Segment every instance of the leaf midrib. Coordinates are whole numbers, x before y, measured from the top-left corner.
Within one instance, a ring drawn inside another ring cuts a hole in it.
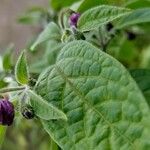
[[[63,71],[62,72],[61,68],[56,65],[54,67],[58,72],[63,79],[69,84],[72,89],[81,99],[82,100],[93,110],[98,114],[98,116],[102,117],[107,124],[115,131],[127,141],[125,142],[128,142],[132,148],[136,150],[136,145],[135,147],[134,143],[130,140],[131,139],[123,134],[121,134],[120,130],[111,124],[112,123],[108,120],[106,118],[103,114],[89,103],[83,95],[73,84],[67,77]]]

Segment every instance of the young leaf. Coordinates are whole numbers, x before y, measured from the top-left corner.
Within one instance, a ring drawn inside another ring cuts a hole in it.
[[[29,75],[27,63],[26,58],[24,50],[19,57],[16,64],[15,69],[15,76],[18,83],[23,84],[27,84],[29,80]]]
[[[83,13],[79,19],[78,26],[79,30],[84,31],[88,31],[98,28],[103,25],[114,20],[118,18],[120,18],[125,15],[129,14],[129,9],[113,6],[105,5],[100,5],[102,6],[95,7],[88,10]]]
[[[6,50],[6,52],[3,57],[3,69],[6,71],[8,71],[12,69],[12,53],[14,45],[12,43]]]
[[[118,61],[87,42],[83,41],[73,41],[66,45],[61,51],[57,59],[56,64],[52,66],[40,76],[35,88],[36,92],[44,98],[47,102],[56,106],[64,112],[69,120],[65,124],[60,121],[42,121],[45,129],[50,135],[59,145],[63,149],[68,150],[72,149],[106,150],[110,149],[119,150],[123,149],[134,150],[146,150],[150,145],[150,115],[149,107],[146,102],[137,85],[128,72]]]
[[[54,23],[52,22],[50,23],[46,26],[46,27],[40,34],[37,39],[31,47],[31,50],[34,50],[38,45],[51,39],[56,40],[54,39],[60,40],[61,39],[61,35],[59,27]]]
[[[143,9],[139,9],[135,10],[131,13],[128,15],[123,17],[119,22],[116,28],[120,28],[118,29],[133,25],[137,24],[142,23],[150,22],[150,8],[145,8]]]
[[[65,114],[60,110],[58,109],[54,106],[49,103],[48,104],[45,100],[44,101],[42,97],[38,95],[34,92],[30,90],[29,89],[28,93],[30,96],[30,102],[34,110],[36,115],[42,119],[47,120],[51,120],[55,119],[58,120],[60,119],[67,120],[67,118]]]

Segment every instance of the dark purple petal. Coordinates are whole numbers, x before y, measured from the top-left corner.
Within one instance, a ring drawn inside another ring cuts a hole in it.
[[[0,124],[2,124],[3,120],[2,109],[1,100],[0,102]]]
[[[14,119],[14,107],[12,103],[10,101],[2,99],[1,101],[0,99],[0,124],[4,125],[8,125],[8,126],[12,124]]]
[[[74,26],[77,27],[77,23],[80,16],[80,14],[78,13],[74,13],[70,16],[69,20],[70,26]]]

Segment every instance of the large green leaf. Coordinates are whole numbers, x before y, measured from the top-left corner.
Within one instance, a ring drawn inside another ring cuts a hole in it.
[[[46,27],[40,34],[37,39],[31,47],[31,50],[33,50],[40,44],[49,40],[53,39],[54,40],[55,39],[60,40],[61,38],[61,33],[59,28],[54,22],[50,22],[52,23],[49,23]]]
[[[145,8],[143,9],[138,9],[134,11],[128,15],[122,18],[119,22],[116,28],[123,28],[128,26],[137,24],[142,23],[150,22],[150,8]]]
[[[60,109],[66,114],[68,120],[67,122],[59,121],[43,121],[44,128],[59,145],[62,149],[67,150],[119,150],[148,150],[150,146],[150,121],[149,108],[144,98],[136,84],[126,69],[116,60],[92,45],[84,41],[74,41],[66,45],[61,51],[55,65],[52,66],[40,76],[35,89],[43,98]]]
[[[105,5],[100,5],[102,6],[95,7],[88,10],[83,13],[80,18],[78,24],[79,29],[82,31],[87,31],[92,30],[101,26],[116,19],[128,14],[130,12],[129,9],[113,6]]]

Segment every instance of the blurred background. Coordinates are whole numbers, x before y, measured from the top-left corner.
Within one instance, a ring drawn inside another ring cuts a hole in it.
[[[26,26],[28,25],[19,24],[17,21],[18,17],[23,14],[28,9],[34,6],[38,6],[46,8],[48,7],[48,0],[0,0],[0,51],[3,51],[9,43],[14,43],[16,49],[22,49],[26,46],[25,45],[31,36],[32,35],[39,30],[38,24],[33,26],[34,25]]]

